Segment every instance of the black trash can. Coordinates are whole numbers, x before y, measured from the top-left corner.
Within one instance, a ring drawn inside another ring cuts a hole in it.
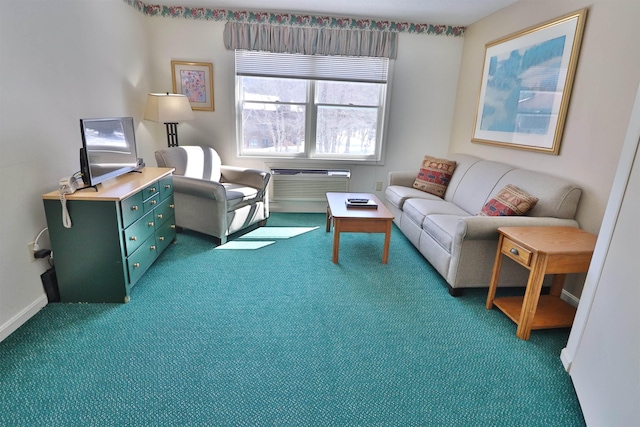
[[[55,268],[52,267],[46,271],[41,275],[41,278],[47,297],[49,303],[56,302],[60,302],[60,297],[56,275]]]

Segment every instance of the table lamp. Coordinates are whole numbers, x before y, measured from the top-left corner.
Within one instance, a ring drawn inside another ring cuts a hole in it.
[[[166,124],[168,147],[178,146],[177,124],[183,121],[192,120],[194,117],[189,100],[186,95],[180,94],[158,93],[150,93],[148,95],[144,117],[145,120],[149,120]]]

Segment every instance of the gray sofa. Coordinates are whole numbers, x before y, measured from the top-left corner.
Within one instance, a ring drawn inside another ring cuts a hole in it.
[[[581,189],[562,179],[541,173],[514,167],[507,164],[485,160],[471,155],[453,154],[446,158],[458,162],[443,199],[411,187],[417,175],[417,170],[404,172],[390,172],[388,186],[385,191],[386,204],[395,216],[394,222],[426,259],[442,276],[448,282],[450,295],[459,296],[464,288],[489,286],[497,247],[498,235],[497,228],[503,226],[579,226],[574,217],[581,194]],[[508,184],[512,184],[539,199],[535,207],[524,216],[477,216],[485,203]],[[528,271],[506,258],[502,264],[499,286],[526,286]]]

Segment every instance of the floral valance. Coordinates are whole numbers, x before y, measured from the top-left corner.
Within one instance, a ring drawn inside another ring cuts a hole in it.
[[[395,33],[410,33],[430,35],[464,36],[465,27],[459,26],[440,25],[425,23],[398,22],[386,20],[363,19],[344,17],[318,16],[283,13],[275,13],[202,8],[175,6],[168,6],[147,4],[140,0],[122,0],[146,15],[151,16],[235,22],[254,23],[262,23],[274,25],[297,26],[319,28],[334,28],[379,31],[387,31]]]
[[[227,22],[224,31],[224,43],[226,48],[232,50],[239,49],[263,51],[278,53],[293,53],[309,55],[332,55],[382,57],[395,59],[397,55],[397,33],[386,31],[359,30],[338,28],[316,28],[285,26],[251,23]]]

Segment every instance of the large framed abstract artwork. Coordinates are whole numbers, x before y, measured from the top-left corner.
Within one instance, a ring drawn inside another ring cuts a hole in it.
[[[188,97],[193,110],[214,111],[213,67],[211,63],[195,62],[171,61],[173,86],[173,92],[179,94],[183,94]]]
[[[473,135],[473,142],[548,153],[558,155],[559,151],[585,23],[587,8],[576,12],[488,43],[485,49],[485,57]]]

